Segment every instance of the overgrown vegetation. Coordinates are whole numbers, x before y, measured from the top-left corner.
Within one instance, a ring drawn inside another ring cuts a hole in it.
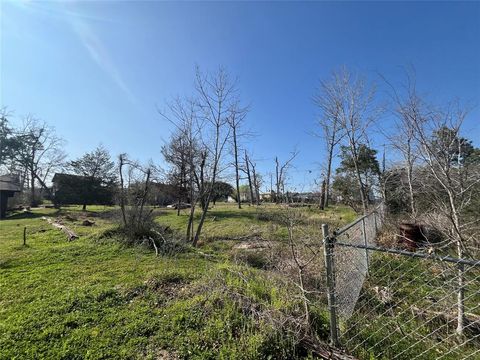
[[[416,358],[432,359],[440,357],[453,360],[462,357],[474,356],[480,345],[479,339],[480,327],[470,322],[480,320],[470,313],[463,338],[455,337],[456,321],[456,269],[454,265],[427,260],[422,260],[389,254],[375,253],[372,258],[369,275],[364,286],[353,316],[343,326],[349,331],[343,333],[344,340],[355,355],[362,359],[372,358],[387,359],[398,357],[402,359]],[[466,275],[466,285],[465,309],[476,309],[480,301],[479,285],[475,282],[480,273],[473,268]]]
[[[285,359],[315,357],[329,349],[324,345],[310,343],[298,319],[304,308],[296,287],[284,274],[235,259],[240,250],[235,245],[246,243],[247,239],[219,241],[234,229],[243,229],[232,234],[239,237],[246,235],[245,223],[254,223],[264,237],[276,225],[280,241],[284,235],[274,221],[257,219],[259,211],[252,209],[237,210],[232,206],[217,206],[211,212],[205,226],[213,236],[206,238],[201,248],[155,257],[149,244],[126,245],[118,239],[117,226],[118,208],[92,206],[85,212],[79,207],[68,207],[62,210],[46,209],[14,214],[0,224],[0,266],[1,270],[0,313],[0,359],[35,357],[58,358],[190,358]],[[189,215],[179,216],[174,209],[155,213],[156,220],[176,231],[182,228]],[[326,340],[325,314],[320,306],[311,306],[311,324],[320,339]],[[62,233],[43,220],[42,216],[60,218],[81,237],[68,243]],[[322,213],[306,210],[311,216],[338,217],[333,210]],[[22,246],[22,233],[27,226],[27,246]],[[95,225],[83,226],[84,219],[90,219]],[[268,237],[273,241],[276,235],[272,232]],[[346,209],[345,217],[352,216]]]

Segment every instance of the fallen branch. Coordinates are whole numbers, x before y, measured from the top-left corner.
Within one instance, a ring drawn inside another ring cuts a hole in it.
[[[157,258],[159,254],[158,248],[156,244],[154,239],[150,237],[148,239],[151,241],[154,247]]]
[[[158,231],[157,232],[154,228],[152,231],[156,233],[158,235],[159,235],[162,240],[165,246],[166,243],[166,240],[162,234]]]
[[[68,241],[71,241],[76,239],[80,237],[74,232],[70,229],[64,225],[54,221],[51,219],[46,217],[42,217],[42,219],[46,220],[49,224],[61,230],[67,235]]]
[[[412,312],[415,316],[419,316],[425,318],[436,318],[443,323],[455,323],[457,320],[457,314],[448,313],[444,312],[422,309],[415,306],[411,307]],[[480,316],[475,314],[465,313],[465,328],[471,332],[473,336],[478,336],[480,333]]]

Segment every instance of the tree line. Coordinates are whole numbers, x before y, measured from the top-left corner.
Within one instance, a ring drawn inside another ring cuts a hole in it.
[[[380,79],[388,88],[389,102],[380,101],[375,84],[360,74],[342,68],[321,82],[312,99],[318,110],[317,122],[320,142],[325,148],[324,170],[317,181],[320,207],[325,208],[333,201],[345,202],[361,212],[367,212],[376,199],[383,198],[393,211],[405,213],[415,220],[421,214],[435,213],[439,223],[450,224],[449,233],[457,242],[464,242],[471,237],[463,232],[474,225],[463,214],[473,217],[475,204],[478,204],[479,152],[472,142],[462,136],[462,125],[467,113],[456,103],[439,106],[429,102],[417,92],[414,76],[409,76],[407,86],[393,86],[384,78]],[[150,163],[143,165],[123,154],[113,159],[105,148],[100,147],[76,159],[67,161],[63,148],[64,142],[48,124],[28,115],[20,126],[14,127],[8,119],[12,116],[5,109],[0,116],[0,168],[19,175],[24,188],[29,189],[30,206],[38,204],[42,193],[53,199],[52,188],[48,185],[53,173],[62,170],[82,177],[82,203],[84,207],[101,197],[100,192],[111,188],[115,203],[120,203],[124,188],[137,188],[137,199],[143,193],[147,204],[151,203],[156,181],[169,184],[179,210],[183,202],[190,204],[188,225],[185,230],[185,239],[197,245],[209,208],[219,198],[231,195],[236,201],[241,209],[243,196],[251,205],[260,205],[265,178],[246,144],[253,135],[247,128],[250,108],[241,100],[238,82],[223,68],[208,74],[197,67],[191,93],[168,101],[158,114],[173,126],[172,135],[160,151],[169,168],[162,170]],[[299,153],[295,150],[285,159],[273,157],[269,200],[277,203],[288,202],[288,174]],[[379,132],[386,139],[381,162],[374,142]],[[394,117],[394,126],[383,130],[381,121]],[[387,165],[386,152],[395,155]],[[198,211],[200,215],[198,221],[194,215]]]
[[[425,225],[439,234],[443,251],[455,251],[457,258],[478,258],[480,244],[480,149],[475,147],[470,139],[463,136],[463,128],[468,112],[457,100],[444,104],[435,104],[418,91],[414,72],[407,70],[405,83],[397,87],[382,76],[381,79],[388,89],[388,103],[379,103],[374,84],[368,82],[366,78],[345,69],[333,72],[331,79],[322,82],[314,100],[320,111],[318,123],[327,151],[323,206],[327,205],[331,195],[329,183],[333,177],[333,189],[339,191],[345,201],[367,213],[371,202],[369,194],[377,193],[387,206],[388,211],[397,219]],[[462,334],[465,326],[464,307],[464,290],[465,276],[463,268],[458,267],[457,333]],[[381,167],[371,141],[375,132],[382,132],[386,139]],[[332,176],[332,165],[337,153],[341,161],[336,170],[336,175]],[[384,129],[380,123],[388,117],[394,119],[394,125]],[[387,167],[385,156],[386,148],[394,156],[390,156],[391,162]]]

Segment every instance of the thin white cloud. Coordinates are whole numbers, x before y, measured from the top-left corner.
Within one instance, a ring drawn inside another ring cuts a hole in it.
[[[46,16],[67,22],[78,37],[81,43],[91,58],[112,80],[126,95],[133,104],[138,102],[121,75],[107,48],[102,41],[96,34],[91,25],[92,21],[111,22],[110,20],[83,13],[78,10],[74,1],[70,1],[59,3],[55,3],[36,2],[25,0],[22,0],[9,3],[25,11],[30,12],[35,15]]]
[[[92,59],[116,84],[127,96],[134,104],[137,100],[123,79],[113,61],[108,51],[99,37],[95,33],[90,25],[86,22],[79,18],[71,18],[70,22],[74,31],[79,38],[82,44],[86,49]]]

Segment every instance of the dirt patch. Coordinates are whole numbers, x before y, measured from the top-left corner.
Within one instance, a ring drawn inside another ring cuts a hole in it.
[[[157,360],[177,360],[181,358],[174,352],[161,349],[157,349],[155,348],[155,344],[151,344],[143,355],[146,358],[151,358]]]
[[[272,247],[270,246],[269,246],[268,242],[264,241],[259,241],[253,240],[255,241],[248,241],[237,244],[233,247],[233,249],[238,250],[260,249],[264,249]]]

